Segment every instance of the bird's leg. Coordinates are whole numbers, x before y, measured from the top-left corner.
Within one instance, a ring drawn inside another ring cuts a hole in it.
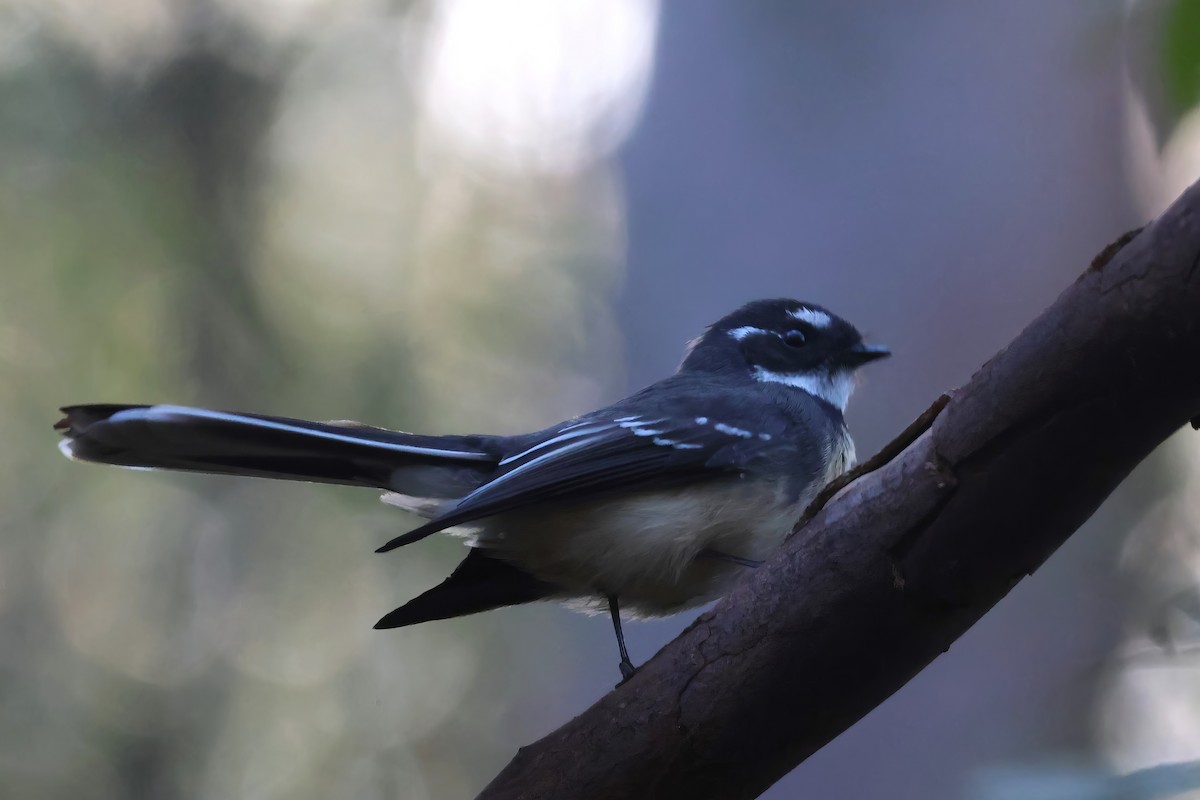
[[[636,670],[629,657],[623,635],[619,612],[618,600],[616,594],[607,594],[607,599],[620,654],[619,668],[622,675],[622,683],[630,679]]]
[[[756,568],[762,565],[762,561],[745,558],[729,554],[709,548],[705,548],[698,553],[699,557],[716,559],[728,561],[738,565],[750,568]]]

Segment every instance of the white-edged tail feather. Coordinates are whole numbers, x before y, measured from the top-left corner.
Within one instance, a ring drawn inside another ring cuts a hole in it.
[[[347,429],[346,433],[310,428],[279,419],[271,419],[234,413],[174,405],[156,405],[140,409],[130,409],[113,414],[108,420],[113,423],[128,422],[141,422],[173,424],[195,420],[226,422],[253,428],[299,434],[308,437],[362,446],[367,441],[372,448],[437,458],[449,458],[480,461],[493,460],[488,454],[477,451],[448,449],[418,446],[396,442],[386,442],[357,435],[352,431],[377,430],[366,426],[353,425],[345,421],[323,424],[327,427],[342,427]]]
[[[170,405],[85,405],[63,408],[66,417],[55,426],[67,437],[60,444],[61,452],[73,459],[133,468],[191,471],[378,487],[417,497],[457,497],[472,491],[494,468],[498,457],[481,446],[486,437],[424,436],[347,423],[325,423]]]

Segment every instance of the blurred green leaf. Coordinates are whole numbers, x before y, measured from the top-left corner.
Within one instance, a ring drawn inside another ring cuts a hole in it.
[[[1168,97],[1176,114],[1182,115],[1200,103],[1200,0],[1174,0],[1165,16],[1162,46],[1162,62]]]

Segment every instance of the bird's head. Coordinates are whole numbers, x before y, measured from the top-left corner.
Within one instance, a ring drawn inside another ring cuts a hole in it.
[[[854,372],[862,365],[891,355],[887,347],[865,344],[856,327],[819,306],[790,299],[756,300],[723,317],[692,342],[679,370],[743,374],[756,381],[781,384],[803,390],[844,411],[854,384]]]

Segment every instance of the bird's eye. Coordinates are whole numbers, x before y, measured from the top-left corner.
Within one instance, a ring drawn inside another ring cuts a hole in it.
[[[797,348],[803,347],[807,343],[807,338],[804,332],[798,329],[793,329],[786,332],[783,336],[784,343],[790,347]]]

